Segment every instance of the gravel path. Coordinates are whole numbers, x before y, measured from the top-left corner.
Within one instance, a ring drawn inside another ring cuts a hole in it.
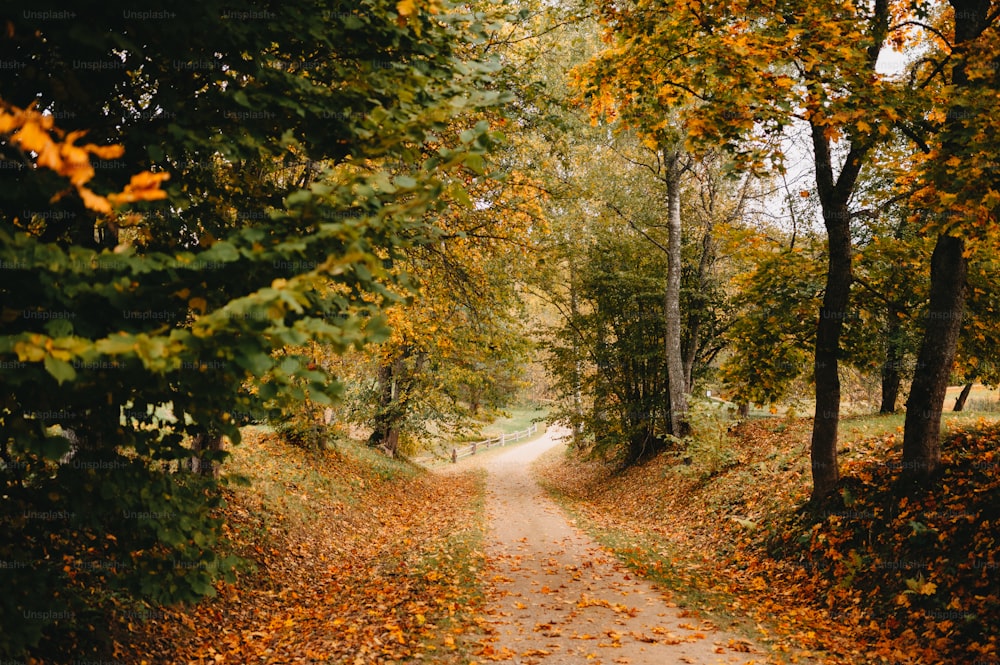
[[[665,665],[684,663],[704,665],[764,663],[767,659],[749,642],[725,633],[671,605],[650,583],[634,578],[593,540],[572,526],[560,508],[546,496],[530,473],[530,464],[547,451],[564,444],[565,429],[550,427],[548,433],[538,440],[517,447],[483,462],[489,474],[487,506],[491,530],[487,544],[493,587],[488,615],[494,633],[483,656],[496,662],[520,664]]]

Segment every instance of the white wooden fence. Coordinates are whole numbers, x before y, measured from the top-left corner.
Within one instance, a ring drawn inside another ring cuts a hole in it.
[[[533,424],[525,430],[512,433],[503,433],[496,437],[480,441],[475,442],[460,448],[452,448],[450,456],[450,462],[455,463],[460,459],[476,454],[477,452],[507,445],[534,435],[538,430],[538,424]],[[416,460],[419,463],[424,464],[434,461],[435,457],[423,457]]]

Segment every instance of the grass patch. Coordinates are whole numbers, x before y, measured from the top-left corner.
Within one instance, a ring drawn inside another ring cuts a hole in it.
[[[892,433],[902,434],[905,420],[905,413],[877,414],[842,418],[840,424],[840,438],[843,446],[848,448],[863,440],[883,437]],[[1000,412],[970,409],[960,412],[944,411],[942,415],[941,431],[943,436],[957,429],[964,429],[978,425],[982,420],[991,421],[1000,419]]]
[[[508,434],[523,431],[530,428],[532,424],[544,422],[548,414],[548,408],[540,406],[524,406],[508,410],[509,415],[499,418],[492,423],[482,429],[482,436],[487,437],[496,436],[503,433]]]
[[[432,450],[416,458],[420,464],[430,469],[436,469],[453,466],[451,460],[451,453],[453,449],[465,448],[473,442],[478,442],[504,434],[522,432],[537,424],[537,430],[534,435],[503,446],[495,444],[488,448],[484,446],[478,447],[475,455],[467,456],[460,459],[459,464],[471,459],[480,462],[508,449],[510,445],[516,445],[533,441],[544,435],[547,429],[544,420],[548,413],[548,409],[543,407],[525,406],[511,411],[509,416],[502,417],[482,429],[479,435],[457,441],[440,444]]]
[[[230,449],[230,455],[224,466],[224,476],[231,478],[246,479],[250,482],[241,492],[242,499],[256,502],[262,515],[279,516],[283,519],[303,523],[315,519],[315,501],[338,502],[354,506],[368,485],[374,482],[390,482],[396,479],[412,478],[418,471],[410,465],[389,458],[363,445],[352,442],[342,442],[333,450],[307,450],[292,446],[274,446],[274,434],[263,428],[248,427],[243,432],[244,442]]]

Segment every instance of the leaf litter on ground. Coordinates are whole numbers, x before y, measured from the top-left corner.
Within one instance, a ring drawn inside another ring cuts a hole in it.
[[[901,430],[842,444],[842,480],[837,494],[824,506],[809,505],[808,419],[745,423],[731,433],[726,444],[734,454],[723,468],[700,469],[682,456],[665,455],[624,471],[602,462],[577,458],[551,459],[540,470],[548,488],[603,543],[634,570],[673,590],[678,603],[743,628],[773,649],[772,662],[792,662],[809,657],[831,665],[995,663],[1000,652],[1000,473],[1000,426],[985,423],[948,433],[943,450],[944,474],[930,491],[910,491],[899,485]]]
[[[249,430],[228,467],[249,477],[250,486],[227,488],[226,529],[235,552],[253,564],[253,569],[240,574],[235,584],[217,584],[217,597],[190,607],[158,609],[146,623],[119,620],[113,659],[124,662],[156,664],[253,663],[460,663],[476,629],[481,554],[483,475],[475,472],[438,477],[357,447],[311,453],[278,441],[274,434]]]

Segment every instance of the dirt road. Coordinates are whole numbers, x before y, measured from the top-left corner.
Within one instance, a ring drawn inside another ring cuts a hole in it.
[[[762,653],[746,641],[724,633],[670,604],[648,583],[631,577],[596,542],[572,526],[560,508],[547,497],[529,472],[531,463],[545,452],[564,443],[560,439],[568,431],[551,427],[545,436],[486,461],[489,494],[487,505],[491,528],[487,548],[493,585],[489,614],[494,633],[483,655],[499,662],[519,664],[667,665],[681,663],[705,665],[765,663]]]

